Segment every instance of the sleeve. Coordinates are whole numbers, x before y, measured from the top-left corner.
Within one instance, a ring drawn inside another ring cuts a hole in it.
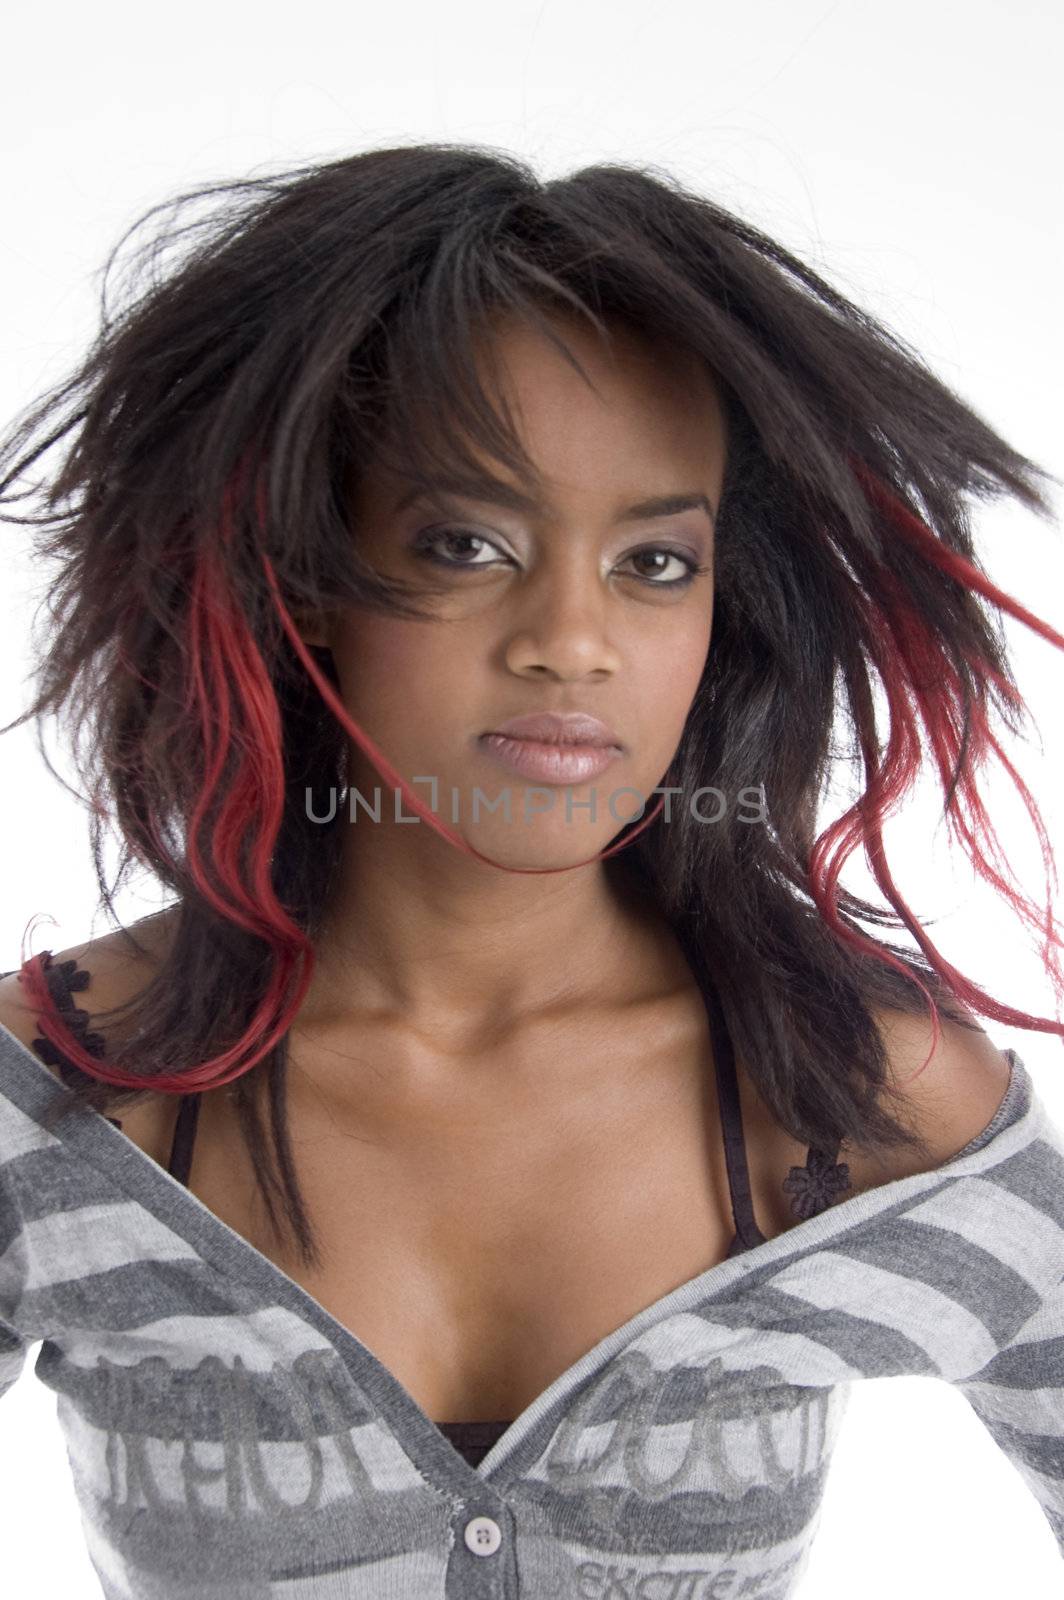
[[[17,1326],[17,1303],[22,1271],[21,1224],[14,1207],[9,1204],[3,1181],[2,1145],[0,1148],[0,1399],[12,1387],[22,1372],[32,1341]]]
[[[22,1373],[30,1345],[30,1341],[19,1334],[0,1318],[0,1399],[11,1388]]]
[[[50,1138],[8,1099],[0,1087],[0,1399],[11,1388],[23,1371],[29,1351],[38,1337],[23,1317],[27,1273],[27,1241],[23,1206],[19,1203],[17,1183],[12,1179],[22,1156]],[[3,1078],[4,1035],[0,1034],[0,1086]]]
[[[956,1384],[988,1431],[1027,1483],[1043,1510],[1064,1557],[1064,1279],[1043,1298],[1041,1305],[983,1368]]]

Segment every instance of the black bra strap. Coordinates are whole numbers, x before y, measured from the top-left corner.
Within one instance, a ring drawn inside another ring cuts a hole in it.
[[[754,1218],[733,1046],[719,998],[707,972],[700,981],[710,1018],[726,1159],[736,1230],[729,1256],[766,1241]],[[791,1167],[781,1186],[790,1197],[791,1214],[803,1221],[827,1209],[851,1187],[848,1164],[837,1162],[842,1140],[835,1140],[828,1149],[808,1148],[804,1165]]]
[[[200,1108],[201,1094],[197,1092],[182,1096],[175,1127],[167,1171],[187,1188],[190,1173],[194,1143]]]
[[[737,1254],[765,1241],[754,1214],[733,1045],[715,987],[704,971],[699,978],[710,1026],[727,1173],[736,1234],[728,1255]]]

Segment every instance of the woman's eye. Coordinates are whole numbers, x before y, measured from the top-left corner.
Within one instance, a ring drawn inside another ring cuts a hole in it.
[[[497,563],[491,559],[463,559],[462,552],[469,555],[471,544],[485,552],[492,552],[503,561],[510,560],[483,535],[462,528],[443,528],[428,531],[421,536],[414,547],[414,556],[456,570],[467,569],[485,569]],[[666,547],[654,546],[633,553],[624,559],[628,563],[659,563],[654,570],[635,573],[647,586],[672,589],[686,586],[697,575],[708,570],[687,554]],[[681,572],[669,577],[661,577],[662,571],[667,571],[669,561],[678,564]],[[451,553],[442,553],[445,546]]]
[[[445,541],[452,550],[457,546],[479,545],[489,550],[498,550],[485,537],[467,530],[446,528],[431,531],[421,537],[414,548],[415,556],[452,568],[483,567],[491,565],[491,561],[480,561],[456,560],[439,553],[439,547]]]
[[[641,574],[654,586],[668,588],[689,583],[700,569],[697,562],[685,554],[663,547],[652,547],[635,553],[627,559],[634,561],[641,561],[649,558],[667,563],[671,561],[678,563],[683,570],[679,575],[668,578],[662,578],[656,575]]]

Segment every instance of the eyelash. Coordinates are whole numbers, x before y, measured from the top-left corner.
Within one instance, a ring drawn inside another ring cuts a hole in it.
[[[453,570],[485,570],[494,563],[483,562],[467,563],[452,561],[438,554],[432,547],[434,541],[448,536],[475,540],[492,548],[496,548],[486,536],[460,527],[443,527],[429,530],[422,534],[413,548],[414,556]],[[685,553],[667,546],[651,545],[631,553],[627,559],[652,553],[670,556],[682,562],[687,569],[683,577],[663,581],[648,577],[642,579],[649,587],[672,590],[685,588],[698,576],[710,574],[711,566],[700,564]]]

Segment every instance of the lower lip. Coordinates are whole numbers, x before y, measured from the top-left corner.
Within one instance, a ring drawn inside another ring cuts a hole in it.
[[[619,748],[611,746],[561,745],[509,737],[497,734],[482,735],[479,742],[486,753],[503,766],[522,776],[559,784],[582,782],[598,775],[621,755]]]

